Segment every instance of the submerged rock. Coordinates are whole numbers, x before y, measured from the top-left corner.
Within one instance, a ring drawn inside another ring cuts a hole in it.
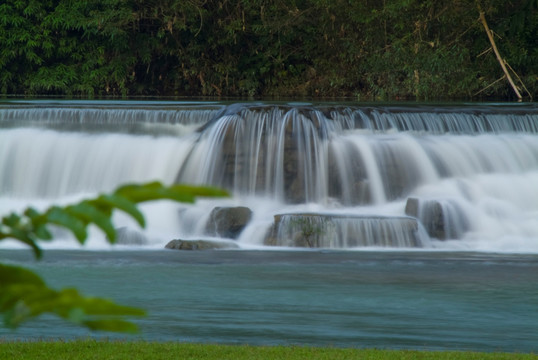
[[[235,249],[240,247],[237,244],[231,241],[227,241],[199,240],[188,240],[176,239],[170,241],[165,247],[166,249],[185,250],[205,250],[228,249]]]
[[[410,217],[386,217],[370,215],[352,215],[304,213],[300,214],[280,214],[274,216],[274,224],[267,234],[264,244],[271,246],[308,247],[323,248],[346,248],[371,246],[378,247],[423,247],[425,239],[421,237],[417,220]]]
[[[239,236],[250,220],[252,216],[252,211],[247,207],[215,207],[212,211],[206,226],[206,233],[212,236],[216,236],[235,239],[239,237]]]

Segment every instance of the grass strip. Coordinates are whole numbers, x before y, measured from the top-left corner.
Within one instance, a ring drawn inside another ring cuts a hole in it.
[[[506,353],[493,353],[454,351],[385,350],[290,346],[264,346],[196,344],[168,342],[162,343],[137,341],[133,342],[123,341],[108,341],[87,339],[89,340],[63,341],[22,342],[0,341],[0,359],[15,359],[19,360],[28,359],[36,360],[41,359],[126,359],[133,360],[150,359],[154,360],[163,359],[231,360],[256,359],[284,359],[291,360],[298,359],[321,360],[358,359],[371,360],[416,359],[425,360],[429,359],[442,360],[469,360],[478,359],[483,360],[496,359],[519,360],[538,359],[538,355],[534,354]]]

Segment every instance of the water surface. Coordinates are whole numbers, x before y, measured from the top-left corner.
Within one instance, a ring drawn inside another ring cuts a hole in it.
[[[48,250],[42,262],[35,263],[26,250],[0,250],[0,258],[5,261],[35,268],[53,287],[76,286],[88,294],[111,298],[121,303],[142,307],[148,310],[149,315],[139,321],[142,333],[128,338],[161,341],[267,345],[303,345],[369,348],[395,348],[529,352],[538,351],[538,256],[497,254],[431,252],[321,251],[210,251],[206,252],[154,251],[120,251]],[[108,334],[92,334],[55,319],[45,317],[43,322],[35,321],[14,332],[0,329],[1,337],[5,339],[35,339],[116,336]]]

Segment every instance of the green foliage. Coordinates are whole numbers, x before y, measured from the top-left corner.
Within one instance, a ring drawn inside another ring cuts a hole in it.
[[[307,216],[308,217],[296,217],[291,219],[290,224],[294,229],[298,229],[299,233],[299,238],[295,240],[297,240],[301,243],[305,243],[309,247],[318,247],[319,245],[320,238],[326,234],[327,228],[319,221],[315,221],[318,219],[313,219]]]
[[[218,196],[227,196],[226,192],[218,189],[207,187],[199,187],[184,185],[174,185],[166,187],[157,182],[143,184],[132,184],[121,186],[112,193],[101,195],[94,199],[84,200],[76,204],[63,207],[53,206],[41,213],[30,207],[25,210],[22,215],[13,213],[3,217],[0,226],[0,241],[7,238],[16,239],[30,246],[37,257],[41,257],[41,250],[37,244],[38,240],[52,240],[52,236],[48,226],[51,224],[65,228],[71,232],[82,245],[88,236],[87,229],[88,225],[93,224],[100,228],[106,235],[110,242],[114,243],[116,239],[116,232],[110,218],[114,209],[118,209],[126,213],[136,220],[141,227],[145,226],[144,218],[141,212],[137,209],[136,204],[149,201],[166,199],[181,202],[190,203],[194,202],[197,196],[213,197]]]
[[[21,267],[9,266],[0,264],[0,313],[4,313],[4,326],[14,329],[23,323],[44,313],[54,314],[66,320],[93,330],[124,332],[137,332],[137,327],[132,323],[121,318],[125,316],[141,316],[146,314],[140,309],[118,305],[106,299],[82,297],[76,289],[63,289],[59,291],[48,288],[42,279],[34,273]]]
[[[131,342],[113,341],[78,340],[66,342],[0,342],[0,359],[34,360],[49,359],[122,359],[135,360],[150,359],[155,360],[180,358],[184,360],[221,360],[280,359],[297,360],[301,359],[320,360],[364,359],[373,360],[390,360],[394,359],[409,360],[415,359],[426,360],[534,360],[538,359],[538,354],[488,352],[452,351],[399,350],[361,349],[353,348],[293,346],[260,346],[238,345],[199,344],[175,342],[151,342],[137,341]]]
[[[62,207],[54,205],[41,213],[30,206],[22,214],[12,213],[3,217],[0,226],[0,241],[6,239],[16,239],[30,246],[38,259],[42,254],[38,241],[49,241],[53,239],[49,225],[58,226],[69,230],[80,243],[84,244],[88,236],[87,227],[92,224],[101,229],[106,235],[109,242],[114,243],[116,239],[116,231],[110,217],[114,210],[119,210],[131,216],[142,227],[146,226],[143,214],[139,211],[136,205],[142,202],[158,200],[170,200],[191,203],[199,196],[210,197],[227,196],[226,192],[215,188],[180,185],[164,186],[157,182],[143,184],[131,184],[122,186],[110,194],[103,194],[93,199],[84,200],[78,203]],[[130,332],[136,331],[136,326],[121,317],[144,315],[144,310],[118,305],[105,299],[83,297],[74,289],[65,289],[58,291],[47,287],[45,283],[39,276],[28,270],[19,267],[0,264],[0,313],[4,313],[4,324],[8,327],[15,328],[24,322],[43,313],[52,313],[64,319],[94,330]]]
[[[382,1],[314,0],[269,2],[265,0],[237,1],[206,0],[128,1],[116,0],[84,1],[59,0],[55,1],[5,0],[0,5],[0,93],[99,96],[157,95],[226,96],[360,96],[364,98],[413,98],[470,97],[502,76],[494,55],[486,51],[490,44],[478,21],[476,1],[390,0]],[[499,37],[498,46],[508,62],[521,76],[532,94],[538,87],[538,4],[537,0],[510,2],[498,0],[482,0],[482,5],[492,29]],[[510,96],[510,86],[502,82],[487,89],[490,96]]]

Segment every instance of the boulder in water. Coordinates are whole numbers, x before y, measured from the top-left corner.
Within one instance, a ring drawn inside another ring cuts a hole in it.
[[[188,240],[176,239],[170,241],[165,247],[166,249],[185,250],[206,250],[229,249],[235,249],[240,247],[237,244],[231,241],[213,240]]]
[[[250,220],[252,216],[252,211],[247,207],[240,206],[238,207],[215,207],[212,211],[206,226],[206,233],[212,236],[216,236],[235,239],[238,237]]]
[[[296,214],[279,214],[274,216],[274,223],[267,235],[264,244],[270,246],[311,247],[316,248],[345,248],[375,246],[382,247],[422,247],[425,243],[420,234],[417,220],[410,217],[388,217],[372,215],[353,215],[306,213],[298,213]]]

